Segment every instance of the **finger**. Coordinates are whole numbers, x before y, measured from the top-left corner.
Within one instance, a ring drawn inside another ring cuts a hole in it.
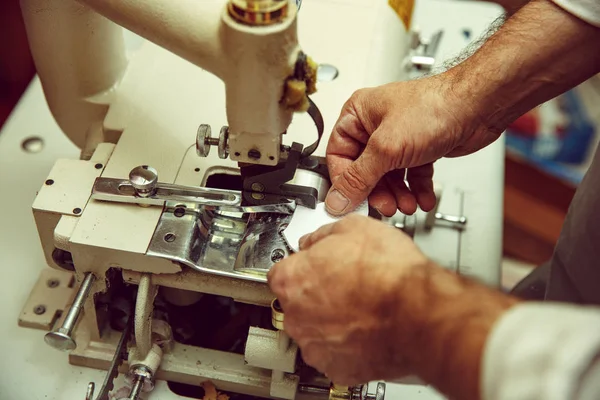
[[[411,215],[415,213],[417,208],[417,202],[415,197],[406,184],[404,179],[405,171],[404,169],[392,171],[386,174],[385,179],[389,187],[393,191],[398,209],[404,214]]]
[[[326,370],[331,361],[331,355],[327,346],[320,344],[321,343],[310,342],[301,347],[301,352],[302,358],[305,363],[322,372]]]
[[[277,263],[271,268],[267,275],[267,281],[270,288],[273,293],[280,302],[283,308],[289,296],[288,294],[290,281],[293,285],[295,270],[297,268],[297,264],[302,256],[298,254],[294,254]]]
[[[318,229],[314,232],[308,234],[302,237],[299,244],[300,250],[306,250],[321,240],[329,236],[333,233],[335,226],[338,222],[334,222],[323,226]]]
[[[332,215],[343,215],[353,210],[366,199],[386,172],[384,165],[376,154],[367,147],[362,154],[336,177],[332,181],[333,185],[328,194],[325,201],[327,209]]]
[[[433,177],[434,169],[433,164],[427,164],[422,166],[409,169],[407,173],[407,180],[411,191],[414,195],[421,209],[425,211],[429,211],[435,207],[436,201],[433,182]]]
[[[394,194],[391,190],[387,184],[385,180],[380,180],[369,196],[369,205],[377,210],[381,214],[387,217],[391,217],[395,214],[397,210],[397,206],[396,201]]]
[[[357,117],[346,107],[339,118],[334,127],[327,146],[326,155],[330,177],[332,180],[338,176],[362,153],[369,138],[368,134]]]

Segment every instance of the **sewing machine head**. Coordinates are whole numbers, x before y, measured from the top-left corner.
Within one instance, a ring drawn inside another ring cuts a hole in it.
[[[41,8],[39,0],[21,0],[32,50],[50,108],[63,131],[82,148],[82,160],[58,160],[32,206],[47,264],[65,279],[74,274],[81,284],[62,308],[62,318],[46,322],[57,327],[45,337],[50,346],[71,350],[70,363],[110,369],[104,386],[97,392],[104,399],[124,357],[132,378],[131,399],[137,398],[144,385],[156,379],[187,384],[211,382],[221,390],[256,396],[291,399],[306,395],[357,400],[384,397],[384,387],[380,384],[375,395],[367,394],[366,387],[338,388],[300,361],[297,347],[283,332],[283,314],[266,285],[266,275],[272,265],[290,254],[292,246],[282,235],[298,207],[316,208],[331,187],[324,160],[324,143],[344,101],[358,87],[404,78],[406,70],[388,67],[390,54],[402,60],[410,53],[410,42],[404,23],[386,2],[373,6],[370,0],[349,5],[335,28],[341,37],[366,52],[374,41],[354,28],[369,16],[374,26],[386,25],[389,31],[377,41],[389,47],[369,58],[371,65],[360,65],[341,45],[326,43],[310,24],[326,25],[340,6],[324,0],[310,4],[304,36],[311,50],[345,68],[346,75],[315,94],[319,68],[297,44],[298,1],[278,0],[182,0],[175,2],[152,1],[56,0],[55,8]],[[119,24],[189,61],[146,42],[127,62]],[[434,212],[422,218],[425,231],[444,218],[460,230],[465,223]],[[389,222],[414,234],[418,223],[401,215]],[[62,46],[75,37],[78,46]],[[303,113],[290,125],[294,112]],[[92,384],[87,398],[95,398]]]

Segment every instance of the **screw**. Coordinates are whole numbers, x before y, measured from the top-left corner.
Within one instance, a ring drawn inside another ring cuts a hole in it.
[[[248,152],[248,157],[252,159],[257,160],[261,158],[261,154],[260,151],[253,149],[249,151]]]
[[[49,186],[54,184],[54,180],[50,179],[49,179],[45,181],[45,184]]]
[[[186,211],[185,208],[186,207],[177,207],[174,211],[174,215],[179,218],[184,216]]]
[[[59,280],[55,279],[51,279],[47,281],[47,286],[51,288],[55,288],[59,286]]]
[[[282,261],[285,256],[285,252],[281,249],[276,249],[272,251],[271,258],[272,262],[276,263]]]
[[[77,207],[78,208],[74,208],[73,211],[73,213],[77,215],[81,213],[82,211],[82,209]]]
[[[169,233],[164,236],[164,240],[169,243],[174,242],[176,238],[176,235],[172,233]]]
[[[265,189],[264,185],[258,182],[256,182],[251,185],[251,189],[256,192],[263,192]]]
[[[45,313],[46,311],[46,307],[43,305],[39,305],[35,307],[34,306],[33,312],[37,315],[41,315]]]
[[[99,163],[97,163],[96,165],[95,163],[95,168],[97,169],[101,169],[103,168],[103,164]]]

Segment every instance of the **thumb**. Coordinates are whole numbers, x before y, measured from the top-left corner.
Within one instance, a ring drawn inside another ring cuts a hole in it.
[[[352,211],[366,200],[379,181],[387,172],[384,168],[383,163],[377,161],[367,146],[364,152],[360,155],[358,159],[348,165],[338,176],[333,178],[333,185],[328,194],[325,201],[327,211],[333,215],[342,215]]]

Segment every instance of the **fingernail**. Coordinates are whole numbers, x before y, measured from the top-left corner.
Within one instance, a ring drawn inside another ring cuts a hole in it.
[[[332,190],[328,195],[326,199],[326,204],[328,209],[333,212],[338,214],[343,212],[348,206],[350,202],[348,198],[345,197],[342,193],[337,190]]]

